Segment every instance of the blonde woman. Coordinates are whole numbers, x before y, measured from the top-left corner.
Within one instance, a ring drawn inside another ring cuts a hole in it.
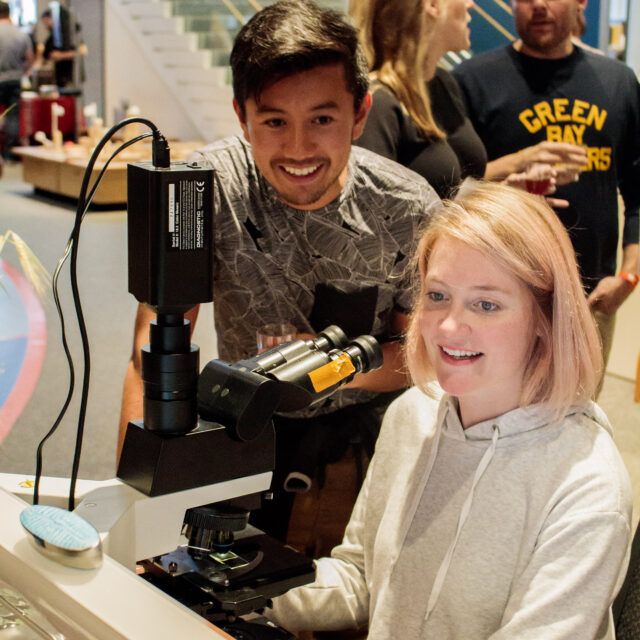
[[[318,562],[316,582],[275,600],[271,616],[288,629],[337,629],[369,625],[369,638],[475,640],[613,638],[609,609],[624,577],[630,538],[631,496],[629,477],[611,437],[611,426],[592,398],[602,363],[596,330],[583,293],[571,244],[565,229],[543,199],[503,185],[484,182],[464,189],[455,202],[448,201],[427,228],[417,252],[421,286],[407,340],[408,363],[416,386],[397,399],[388,410],[369,470],[342,544]]]
[[[470,11],[474,4],[473,0],[351,0],[350,9],[368,59],[372,80],[372,106],[363,133],[356,143],[408,167],[425,177],[441,197],[448,197],[452,189],[468,176],[507,181],[524,189],[528,176],[546,183],[544,194],[554,193],[555,185],[572,181],[578,174],[577,168],[586,164],[586,155],[581,147],[563,143],[545,142],[495,160],[487,165],[486,149],[467,116],[461,92],[454,78],[438,64],[446,52],[467,50],[470,45]],[[555,206],[564,206],[566,202],[552,201]],[[534,175],[522,175],[531,170]]]
[[[448,72],[436,66],[440,58],[450,47],[438,46],[443,27],[457,50],[469,47],[468,10],[473,4],[472,0],[447,0],[447,15],[440,16],[435,2],[420,0],[352,0],[351,7],[371,69],[373,103],[363,134],[355,143],[405,165],[425,177],[441,197],[447,197],[452,187],[469,175],[480,177],[484,175],[486,160],[485,148],[466,115],[458,87]]]

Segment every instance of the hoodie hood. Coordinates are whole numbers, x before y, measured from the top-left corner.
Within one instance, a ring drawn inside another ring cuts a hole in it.
[[[478,423],[466,429],[462,426],[459,416],[459,407],[457,398],[445,394],[441,399],[439,410],[439,421],[442,426],[442,432],[444,436],[459,440],[470,441],[492,441],[495,425],[499,432],[499,441],[498,446],[517,443],[513,439],[526,434],[531,437],[535,437],[548,429],[556,427],[559,421],[549,406],[544,404],[536,404],[521,408],[517,408],[498,417]],[[606,416],[602,410],[595,402],[590,401],[580,404],[573,404],[561,419],[572,418],[579,421],[584,419],[596,423],[612,436],[612,428]]]

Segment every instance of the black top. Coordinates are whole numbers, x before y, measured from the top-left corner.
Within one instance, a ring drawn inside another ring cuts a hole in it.
[[[380,83],[373,93],[373,103],[362,136],[354,143],[396,161],[425,177],[441,198],[448,197],[452,188],[458,185],[463,178],[468,176],[483,177],[486,163],[486,151],[466,114],[461,94],[456,82],[448,72],[439,68],[428,86],[434,119],[447,135],[447,139],[434,139],[426,137],[416,126],[411,118],[391,91]]]
[[[618,241],[618,187],[625,203],[623,244],[638,243],[638,207],[640,201],[640,86],[632,70],[619,62],[575,46],[572,54],[560,59],[540,59],[524,55],[509,45],[474,57],[458,66],[453,72],[460,85],[471,121],[484,143],[490,160],[545,140],[569,142],[587,147],[588,163],[577,182],[559,187],[555,195],[569,201],[570,207],[557,210],[557,214],[569,231],[587,290],[591,290],[601,278],[615,273]]]
[[[57,87],[64,87],[73,84],[73,71],[74,59],[57,60],[54,63],[56,82]],[[67,51],[74,49],[62,49],[55,46],[53,40],[53,36],[49,35],[45,42],[43,57],[48,60],[54,50]]]

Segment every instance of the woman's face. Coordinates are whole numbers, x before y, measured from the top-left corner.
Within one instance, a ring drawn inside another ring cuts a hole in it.
[[[473,0],[441,0],[441,10],[436,26],[436,31],[442,39],[443,44],[446,51],[459,51],[469,49],[470,45],[470,31],[469,24],[471,20],[470,10],[474,5]]]
[[[420,320],[421,332],[427,352],[441,386],[448,393],[458,398],[464,427],[498,416],[519,406],[522,389],[524,370],[529,359],[534,336],[533,323],[533,296],[521,282],[488,257],[458,240],[442,237],[437,240],[432,251],[425,280]]]

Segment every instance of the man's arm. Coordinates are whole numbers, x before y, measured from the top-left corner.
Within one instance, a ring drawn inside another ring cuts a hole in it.
[[[30,72],[35,60],[35,56],[32,48],[30,44],[25,51],[25,57],[23,69],[23,75],[25,76],[29,75]]]
[[[586,150],[580,146],[567,143],[545,141],[522,149],[514,153],[506,155],[489,162],[486,168],[484,177],[489,180],[497,181],[506,179],[510,174],[516,174],[524,172],[534,163],[548,164],[554,167],[556,171],[555,179],[558,185],[565,184],[574,180],[579,174],[580,168],[587,165]]]
[[[120,420],[117,445],[117,461],[119,461],[127,426],[130,421],[143,418],[143,385],[141,375],[141,348],[149,342],[149,324],[157,315],[145,305],[139,303],[135,321],[133,347],[131,359],[128,364],[125,376],[122,399]],[[192,334],[197,318],[199,308],[197,305],[184,315],[191,323],[190,329]]]
[[[85,56],[89,53],[86,44],[82,43],[75,48],[66,50],[62,50],[52,49],[47,58],[54,61],[66,60],[70,60],[74,59],[78,56]]]
[[[599,281],[595,288],[588,297],[588,302],[591,308],[609,314],[615,313],[620,306],[632,292],[632,287],[630,283],[618,275],[606,277]],[[623,247],[622,260],[620,270],[633,275],[637,275],[639,267],[639,258],[640,252],[638,243],[630,243]]]
[[[639,269],[640,186],[640,84],[632,73],[629,80],[632,86],[629,97],[627,124],[628,128],[623,137],[623,148],[616,151],[620,158],[618,162],[618,187],[624,206],[624,220],[622,230],[622,257],[619,270],[632,275],[638,275]],[[616,275],[602,278],[588,297],[591,308],[610,314],[614,313],[632,292],[633,287],[628,281]]]
[[[67,50],[57,50],[53,49],[47,58],[55,62],[63,60],[71,60],[76,57],[76,53],[75,49]]]
[[[403,340],[395,340],[381,344],[383,355],[383,364],[381,368],[364,374],[357,374],[351,382],[342,388],[357,388],[370,391],[381,392],[391,391],[408,387],[410,383],[410,378],[404,361]],[[409,315],[394,310],[391,321],[391,335],[403,336],[409,324]]]
[[[556,185],[567,184],[579,178],[580,168],[587,166],[586,150],[582,146],[566,143],[547,141],[542,141],[537,144],[526,147],[494,159],[487,163],[484,178],[495,182],[506,180],[513,174],[520,174],[528,170],[533,163],[547,164],[554,168]],[[486,78],[485,69],[475,60],[466,62],[454,69],[452,75],[458,84],[466,111],[474,127],[487,146],[488,141],[482,137],[484,128],[480,122],[483,105],[487,98],[478,88],[484,85]]]

